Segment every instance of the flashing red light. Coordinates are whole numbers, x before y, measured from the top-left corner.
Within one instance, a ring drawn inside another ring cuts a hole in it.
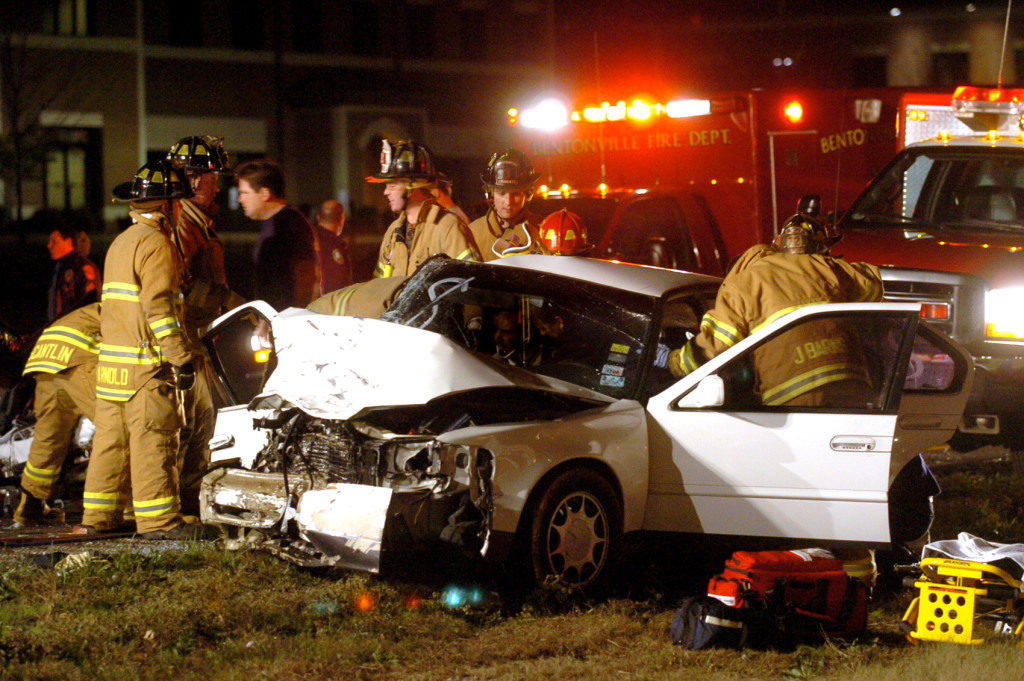
[[[803,109],[802,105],[799,101],[793,100],[786,103],[783,107],[783,115],[786,120],[791,123],[799,123],[803,117]]]

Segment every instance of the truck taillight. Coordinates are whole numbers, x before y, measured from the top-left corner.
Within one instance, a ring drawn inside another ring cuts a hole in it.
[[[785,119],[790,123],[795,124],[801,121],[804,113],[802,104],[796,100],[792,100],[784,104],[782,113]]]
[[[937,320],[945,320],[949,319],[949,305],[945,303],[922,303],[920,311],[920,317],[924,319]]]

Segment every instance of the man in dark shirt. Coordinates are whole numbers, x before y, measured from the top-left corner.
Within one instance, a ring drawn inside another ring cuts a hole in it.
[[[303,214],[284,200],[285,180],[283,172],[277,164],[267,159],[260,159],[241,164],[236,171],[239,192],[238,199],[246,216],[262,223],[255,251],[256,268],[254,297],[266,301],[279,311],[291,307],[305,307],[319,294],[320,278],[316,236]]]
[[[345,214],[343,206],[336,200],[326,200],[320,207],[314,227],[319,247],[319,257],[321,272],[321,293],[325,294],[351,285],[354,281],[348,239],[343,233],[345,222]]]
[[[51,258],[55,263],[54,272],[49,291],[48,304],[48,321],[52,321],[78,308],[99,300],[99,290],[101,285],[99,271],[95,264],[76,250],[77,229],[62,223],[51,232],[47,245]]]

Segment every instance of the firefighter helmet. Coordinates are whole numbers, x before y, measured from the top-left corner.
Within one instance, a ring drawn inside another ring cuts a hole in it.
[[[167,155],[166,159],[182,166],[187,172],[202,173],[212,172],[219,174],[230,172],[228,155],[223,146],[223,138],[208,135],[186,137],[179,140],[171,147]]]
[[[137,172],[133,180],[117,185],[112,192],[114,202],[136,202],[190,198],[193,194],[190,184],[182,171],[167,159],[146,163]]]
[[[796,214],[788,218],[772,242],[772,247],[777,251],[795,254],[827,254],[831,248],[842,237],[830,235],[824,221],[819,217],[821,209],[820,196],[812,194],[801,197],[798,203]]]
[[[586,228],[581,218],[576,214],[564,208],[547,216],[541,223],[540,232],[545,245],[556,255],[578,255],[590,250],[591,246],[588,241]]]
[[[497,189],[530,192],[540,176],[540,172],[535,172],[531,161],[524,153],[514,149],[510,148],[493,154],[484,173],[479,175],[485,191],[489,194]]]
[[[438,175],[430,150],[424,145],[411,141],[401,141],[393,145],[388,140],[382,140],[382,146],[379,171],[365,179],[369,182],[384,182],[405,180],[410,188],[432,186]]]

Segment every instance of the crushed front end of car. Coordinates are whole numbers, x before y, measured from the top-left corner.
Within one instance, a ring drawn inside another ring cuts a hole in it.
[[[610,402],[595,393],[489,360],[431,332],[374,320],[325,316],[295,311],[273,318],[276,366],[260,393],[246,405],[221,409],[211,446],[215,468],[203,478],[200,501],[202,522],[223,527],[233,546],[256,546],[303,566],[334,566],[379,572],[384,554],[449,546],[475,555],[487,554],[495,496],[495,459],[492,447],[465,435],[484,425],[491,443],[502,431],[540,420],[558,419]],[[243,382],[251,378],[245,371],[237,371]]]

